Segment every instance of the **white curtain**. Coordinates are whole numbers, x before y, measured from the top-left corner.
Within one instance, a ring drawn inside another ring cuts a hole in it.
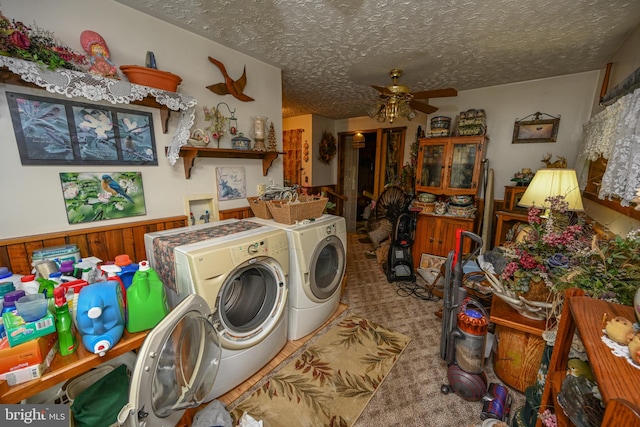
[[[607,164],[598,195],[600,199],[620,197],[622,206],[629,206],[629,202],[636,196],[636,192],[640,187],[640,88],[621,98],[585,123],[583,145],[576,164],[581,189],[586,186],[589,161],[595,161],[600,155],[607,160]]]

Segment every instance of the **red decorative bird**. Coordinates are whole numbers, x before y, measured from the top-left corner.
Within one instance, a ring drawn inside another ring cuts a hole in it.
[[[219,68],[225,78],[225,82],[207,86],[208,89],[219,95],[224,95],[231,94],[236,98],[244,102],[253,101],[254,99],[244,94],[243,91],[247,81],[246,74],[246,65],[243,69],[243,74],[239,79],[234,81],[228,74],[225,65],[211,57],[207,58]]]

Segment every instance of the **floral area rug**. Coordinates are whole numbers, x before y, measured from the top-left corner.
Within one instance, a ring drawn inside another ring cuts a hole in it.
[[[351,314],[341,320],[284,366],[271,376],[245,400],[230,405],[234,425],[245,412],[255,419],[263,421],[265,427],[316,426],[340,427],[353,425],[409,343],[409,337]]]

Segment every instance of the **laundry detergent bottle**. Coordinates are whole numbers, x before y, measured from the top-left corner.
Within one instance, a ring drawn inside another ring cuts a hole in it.
[[[75,352],[78,346],[75,334],[75,330],[66,298],[66,289],[63,287],[59,287],[54,290],[55,308],[55,324],[58,336],[59,347],[59,351],[62,356],[66,356]]]
[[[127,331],[131,333],[151,329],[157,325],[169,312],[167,300],[163,284],[158,275],[149,265],[148,261],[140,261],[138,271],[134,274],[131,285],[127,289],[127,321],[126,325]]]
[[[121,288],[121,282],[109,280],[110,281],[91,284],[84,287],[79,294],[76,312],[76,320],[84,347],[90,352],[102,356],[118,342],[122,336],[125,328],[124,305]]]

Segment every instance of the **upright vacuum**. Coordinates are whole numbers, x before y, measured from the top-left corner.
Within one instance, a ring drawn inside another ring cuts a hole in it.
[[[412,282],[416,280],[411,248],[414,242],[417,218],[415,212],[406,212],[399,215],[395,222],[390,246],[385,267],[385,272],[388,282],[399,281],[407,281]]]
[[[487,329],[489,319],[484,309],[480,303],[467,297],[467,292],[463,285],[464,265],[476,257],[482,249],[482,239],[475,234],[467,231],[457,230],[456,239],[456,248],[449,253],[445,265],[441,343],[440,352],[441,356],[448,364],[448,376],[449,385],[443,385],[441,391],[446,394],[452,391],[464,399],[472,401],[482,399],[487,391],[487,378],[484,372],[484,358]],[[465,239],[470,239],[474,244],[471,253],[464,255],[463,250]]]

